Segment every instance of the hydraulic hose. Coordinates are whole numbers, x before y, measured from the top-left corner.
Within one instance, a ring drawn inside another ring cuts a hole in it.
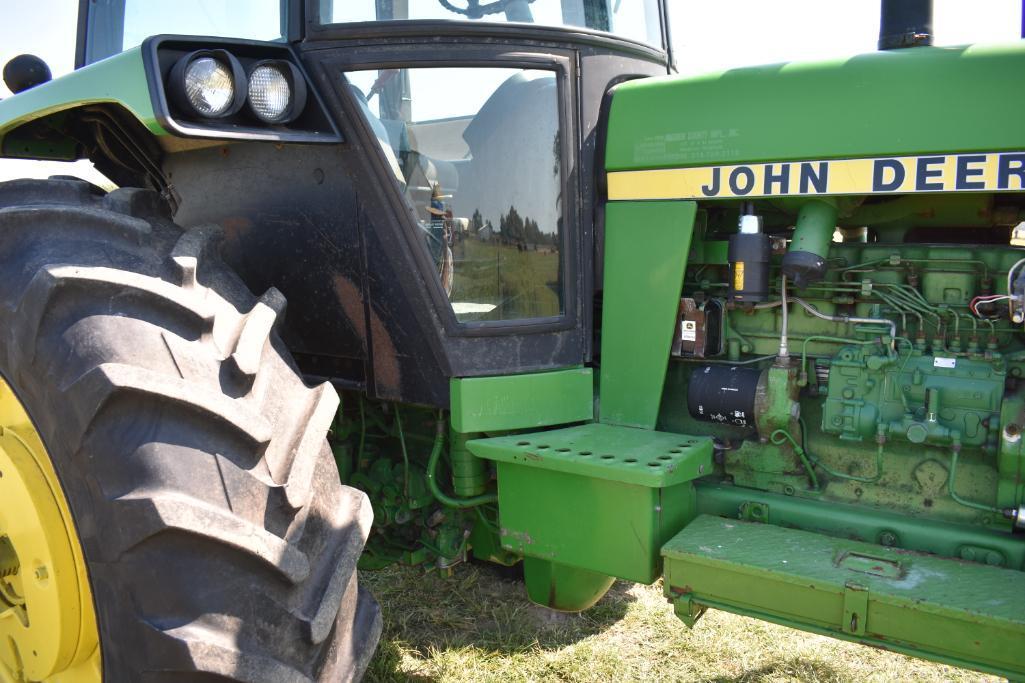
[[[1004,514],[1004,510],[1001,508],[965,499],[958,495],[955,490],[955,483],[960,446],[956,443],[951,450],[951,459],[950,474],[948,478],[948,491],[951,498],[956,502],[963,506],[982,511],[1000,514]]]
[[[814,341],[821,341],[851,345],[857,345],[862,346],[876,344],[876,340],[854,340],[824,335],[812,335],[804,339],[802,345],[802,350],[801,369],[806,368],[808,355],[808,344]]]
[[[787,277],[785,274],[781,276],[781,327],[780,342],[778,354],[778,358],[781,363],[786,362],[789,358],[788,329],[788,302],[786,285],[787,283]]]
[[[813,465],[820,468],[832,477],[865,483],[874,483],[879,481],[883,474],[883,469],[884,447],[883,443],[879,443],[877,448],[876,459],[876,472],[874,476],[870,477],[863,477],[844,473],[833,470],[812,455],[810,451],[804,450]],[[803,419],[799,419],[799,423],[801,428],[802,437],[802,441],[806,440],[806,427]],[[793,442],[793,437],[787,433],[787,437]]]
[[[812,490],[819,490],[819,484],[818,479],[804,449],[798,444],[790,433],[785,429],[780,428],[774,431],[770,437],[771,442],[776,445],[780,445],[785,441],[789,441],[794,451],[800,459],[810,482]],[[783,438],[777,440],[777,435],[781,435]]]
[[[362,394],[359,398],[360,432],[358,450],[354,470],[358,470],[363,460],[364,453],[366,442],[367,430],[365,410]]]
[[[444,445],[446,426],[445,420],[439,416],[436,426],[436,434],[427,467],[427,480],[431,492],[439,502],[448,507],[464,509],[486,504],[496,503],[498,498],[496,493],[489,493],[467,498],[459,498],[450,496],[442,491],[437,480],[437,467]]]
[[[395,417],[398,433],[403,459],[403,469],[404,480],[403,494],[409,496],[409,460],[407,448],[401,420],[399,405],[395,403]]]
[[[797,297],[789,298],[803,307],[810,314],[821,319],[833,322],[873,324],[887,325],[890,329],[890,338],[896,338],[896,325],[892,320],[880,318],[870,318],[846,316],[835,316],[822,313],[813,306],[802,299]]]

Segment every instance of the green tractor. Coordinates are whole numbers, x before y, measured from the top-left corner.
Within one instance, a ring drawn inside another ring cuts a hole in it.
[[[617,579],[664,584],[665,595],[688,626],[709,607],[1016,679],[1025,677],[1025,334],[1025,45],[930,47],[930,1],[883,2],[879,51],[838,61],[745,68],[693,78],[674,78],[665,0],[319,0],[189,5],[81,0],[76,71],[53,81],[39,59],[18,56],[4,70],[12,96],[0,102],[0,155],[12,158],[91,161],[118,189],[66,177],[0,183],[0,681],[334,681],[360,678],[381,634],[381,611],[357,574],[399,562],[445,572],[470,559],[520,567],[530,600],[556,610],[584,611]]]

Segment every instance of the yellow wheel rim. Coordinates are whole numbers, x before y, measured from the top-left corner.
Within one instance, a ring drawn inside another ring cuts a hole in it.
[[[84,559],[73,521],[51,460],[35,427],[10,387],[0,377],[0,682],[55,681],[62,683],[94,683],[101,680],[99,641],[95,614]]]

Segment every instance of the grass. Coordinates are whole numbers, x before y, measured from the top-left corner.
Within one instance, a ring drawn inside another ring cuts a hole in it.
[[[579,614],[558,614],[528,603],[522,583],[490,566],[461,565],[449,579],[419,568],[396,567],[362,574],[362,578],[379,599],[385,618],[384,635],[366,676],[367,681],[860,681],[998,681],[993,677],[802,632],[722,612],[708,611],[692,631],[679,622],[661,593],[661,585],[648,586],[619,582],[592,610]]]

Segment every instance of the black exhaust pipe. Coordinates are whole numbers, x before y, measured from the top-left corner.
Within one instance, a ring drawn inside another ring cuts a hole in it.
[[[878,46],[878,50],[887,50],[931,45],[933,38],[932,18],[933,14],[933,0],[881,0],[880,30]]]

